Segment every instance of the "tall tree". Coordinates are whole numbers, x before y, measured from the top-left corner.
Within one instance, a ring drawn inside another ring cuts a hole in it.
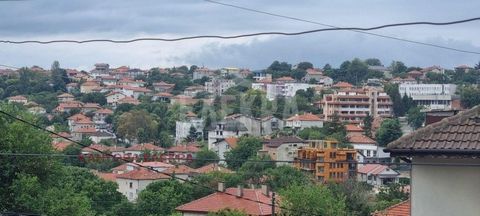
[[[116,130],[119,136],[119,137],[133,141],[150,141],[154,139],[156,134],[157,128],[158,123],[152,115],[148,113],[144,110],[132,110],[134,111],[127,112],[120,115],[118,121],[116,125]]]
[[[407,68],[403,62],[399,61],[393,61],[390,66],[390,69],[393,75],[396,75],[406,72]]]
[[[372,129],[373,117],[369,114],[371,113],[367,113],[367,115],[364,119],[363,121],[363,125],[364,135],[368,137],[372,137]]]
[[[192,167],[194,168],[198,168],[212,163],[216,163],[217,161],[215,160],[219,160],[219,156],[214,152],[206,149],[202,149],[201,151],[197,152],[196,156],[196,160],[193,160],[191,164]]]
[[[377,130],[376,135],[377,141],[380,146],[385,146],[389,143],[401,137],[402,136],[402,132],[400,124],[398,120],[399,119],[385,119],[381,124],[380,128]]]
[[[140,192],[137,203],[137,207],[141,215],[170,215],[174,212],[176,207],[180,205],[188,202],[193,199],[192,193],[192,189],[190,184],[182,183],[176,180],[169,180],[165,181],[161,181],[150,183],[146,188],[146,189]]]
[[[309,62],[301,62],[297,64],[297,68],[300,69],[305,70],[309,69],[313,69],[313,64]]]
[[[57,91],[66,91],[66,83],[68,83],[68,79],[67,74],[65,69],[60,68],[60,65],[58,61],[54,61],[51,67],[52,82],[54,90]]]
[[[382,66],[382,64],[380,60],[376,58],[368,58],[370,59],[366,59],[365,62],[367,65],[372,66]]]
[[[414,107],[410,108],[407,114],[407,121],[410,126],[415,130],[421,127],[423,124],[425,120],[425,114],[421,112],[421,107]]]
[[[240,168],[242,166],[245,161],[243,161],[255,155],[256,155],[257,151],[261,149],[262,147],[262,143],[260,138],[254,137],[247,137],[245,136],[238,139],[237,146],[230,151],[225,154],[226,161],[229,168],[236,169]]]
[[[466,86],[461,88],[460,89],[460,95],[461,103],[464,108],[471,108],[479,104],[480,104],[480,89],[476,87],[470,86]]]

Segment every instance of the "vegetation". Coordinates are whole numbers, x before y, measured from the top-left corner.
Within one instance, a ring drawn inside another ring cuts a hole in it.
[[[375,136],[377,139],[377,143],[381,146],[385,146],[389,143],[393,141],[394,141],[402,136],[402,132],[401,128],[400,123],[397,119],[387,119],[382,122],[380,127],[377,131]]]

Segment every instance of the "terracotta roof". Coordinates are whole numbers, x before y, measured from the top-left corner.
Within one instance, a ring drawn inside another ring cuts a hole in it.
[[[113,171],[126,171],[127,169],[127,165],[128,167],[127,163],[123,163],[125,164],[122,164],[118,166],[111,169]]]
[[[167,175],[159,172],[151,171],[146,169],[140,168],[142,169],[133,170],[126,173],[120,174],[117,175],[117,179],[124,179],[143,180],[153,180],[164,179],[168,179],[171,177]]]
[[[73,115],[67,118],[69,120],[73,120],[77,121],[81,119],[89,119],[88,117],[82,114],[78,113],[78,114]]]
[[[102,114],[113,114],[113,111],[109,109],[103,108],[104,109],[100,109],[96,111],[95,112],[95,113]]]
[[[137,105],[140,104],[140,101],[134,98],[130,97],[125,97],[123,98],[119,100],[118,99],[118,103],[122,104],[125,103]]]
[[[92,108],[101,109],[101,106],[97,103],[85,103],[83,106],[83,108]]]
[[[153,83],[153,86],[158,87],[162,87],[171,88],[175,86],[175,84],[172,84],[161,81],[162,82]]]
[[[360,144],[376,144],[376,141],[362,134],[353,134],[355,135],[351,135],[347,136],[347,139],[349,143]]]
[[[67,132],[59,132],[58,134],[61,136],[58,136],[54,134],[51,135],[52,138],[61,138],[63,137],[70,138],[72,137],[71,134],[70,134]]]
[[[196,117],[198,116],[194,113],[190,111],[189,110],[186,114],[187,117]]]
[[[265,204],[261,204],[258,202],[267,203],[271,203],[271,196],[265,196],[260,189],[243,189],[243,193],[242,197],[237,197],[233,195],[237,193],[238,188],[227,188],[225,192],[218,192],[182,205],[176,208],[176,210],[183,212],[202,213],[215,212],[226,208],[235,209],[243,211],[248,215],[270,215],[272,214],[270,205]]]
[[[10,100],[27,100],[27,98],[23,96],[19,95],[15,96],[14,96],[7,98]]]
[[[417,155],[415,154],[431,155],[464,156],[468,155],[475,156],[480,156],[480,106],[477,106],[469,110],[461,112],[454,116],[442,119],[442,120],[415,131],[398,139],[387,146],[386,152],[390,152],[395,155]]]
[[[88,81],[84,83],[83,82],[82,86],[98,86],[100,85],[96,82],[92,81]]]
[[[76,124],[94,124],[93,120],[92,122],[91,119],[87,117],[88,118],[75,119],[74,122]]]
[[[357,171],[358,173],[369,174],[377,175],[388,169],[389,169],[389,167],[384,165],[376,164],[366,164],[364,165],[359,167]]]
[[[67,97],[71,98],[75,97],[73,95],[66,93],[64,93],[59,95],[58,94],[57,98],[67,98]]]
[[[420,75],[424,74],[420,71],[415,70],[408,72],[408,74]]]
[[[55,142],[57,143],[53,143],[52,145],[54,149],[58,151],[62,151],[72,144],[71,142]]]
[[[105,95],[107,96],[116,95],[114,94],[119,94],[126,95],[121,92],[117,91],[113,91]]]
[[[411,208],[411,202],[409,198],[408,200],[404,201],[387,208],[387,209],[381,211],[377,211],[372,214],[372,216],[410,216]]]
[[[346,127],[345,128],[347,132],[363,132],[364,130],[360,127],[358,125],[352,124],[348,124],[344,126]]]
[[[96,131],[96,129],[92,127],[87,127],[89,128],[80,128],[72,132],[77,133],[95,133]]]
[[[167,152],[190,152],[195,153],[201,150],[200,149],[198,146],[194,145],[179,145],[177,146],[173,146],[168,149]]]
[[[352,88],[353,86],[353,85],[347,82],[339,82],[334,85],[333,86],[333,87],[342,88]]]
[[[145,144],[140,144],[134,145],[126,149],[128,151],[142,151],[146,150],[155,151],[160,151],[164,150],[164,149],[158,146],[156,146],[151,143],[143,143]]]
[[[279,137],[272,139],[268,140],[264,140],[263,142],[266,146],[276,148],[283,144],[288,143],[301,143],[305,142],[301,139],[297,137],[293,136],[287,136],[285,137]]]
[[[189,167],[185,165],[178,165],[167,169],[163,172],[170,174],[176,173],[174,174],[190,174],[195,172],[195,169]]]
[[[291,116],[293,117],[288,118],[287,121],[322,121],[322,119],[316,115],[309,113],[304,113],[306,114]]]
[[[276,81],[293,81],[296,80],[291,77],[285,76],[283,77],[277,78]]]
[[[169,93],[165,92],[163,92],[155,94],[155,96],[162,97],[169,97],[167,98],[173,97],[173,95]]]
[[[216,172],[214,171],[225,173],[232,173],[234,172],[228,169],[218,165],[218,164],[211,163],[211,164],[206,165],[202,167],[195,169],[195,171],[193,172],[205,174],[207,173]]]
[[[110,181],[115,182],[116,180],[116,178],[117,174],[113,173],[107,173],[95,171],[92,172],[100,178],[106,181]]]
[[[231,147],[229,148],[235,148],[237,145],[238,138],[234,137],[229,137],[224,139],[226,143]]]

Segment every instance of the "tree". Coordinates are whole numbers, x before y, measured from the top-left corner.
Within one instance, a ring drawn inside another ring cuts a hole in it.
[[[334,182],[330,182],[326,185],[338,199],[345,197],[345,202],[347,210],[347,215],[358,216],[366,215],[370,215],[371,211],[370,198],[370,192],[371,186],[363,182],[358,182],[354,180],[346,180],[348,181],[338,183]]]
[[[390,66],[390,69],[393,75],[396,75],[406,72],[407,68],[403,62],[399,61],[393,61]]]
[[[380,128],[377,130],[376,135],[377,141],[380,146],[385,146],[389,143],[393,141],[394,141],[402,136],[402,132],[400,124],[398,120],[399,119],[385,119],[381,124]]]
[[[282,198],[281,204],[282,208],[282,215],[298,216],[309,215],[337,216],[342,215],[347,215],[345,197],[337,198],[326,186],[320,185],[293,185],[285,190],[279,191]]]
[[[196,156],[196,160],[193,160],[190,165],[191,166],[194,168],[198,168],[204,166],[208,164],[214,163],[218,162],[215,160],[219,160],[219,156],[214,152],[207,149],[202,149],[201,151],[197,152]]]
[[[245,161],[243,161],[255,155],[256,155],[257,151],[261,149],[262,147],[262,142],[260,138],[254,137],[250,137],[242,136],[244,137],[240,137],[237,143],[237,146],[225,154],[225,156],[226,162],[229,168],[233,169],[237,169],[241,167]]]
[[[104,94],[96,92],[92,92],[94,93],[87,93],[85,94],[81,97],[81,101],[85,103],[97,103],[103,106],[103,105],[107,104],[107,100]]]
[[[239,172],[243,180],[256,185],[260,184],[265,173],[268,169],[271,169],[275,167],[275,163],[270,161],[272,161],[272,159],[267,155],[264,155],[260,156],[253,156],[248,159],[251,160],[255,160],[253,161],[248,161],[246,162],[240,167]],[[262,161],[263,162],[258,162],[258,161]]]
[[[388,185],[388,187],[382,187],[376,197],[375,211],[376,210],[382,210],[388,207],[396,204],[409,198],[409,194],[405,192],[404,192],[403,188],[404,186],[400,184],[394,183]]]
[[[308,69],[313,69],[313,64],[309,62],[301,62],[297,64],[297,69],[307,70]]]
[[[294,168],[290,166],[282,165],[284,166],[279,166],[273,169],[267,170],[266,173],[267,178],[266,183],[273,189],[271,190],[277,191],[282,189],[286,189],[292,185],[307,185],[313,183],[313,178],[298,169]]]
[[[51,71],[52,81],[53,87],[55,91],[66,91],[66,83],[68,83],[68,79],[67,74],[65,69],[60,68],[60,65],[58,61],[54,61],[51,67]]]
[[[480,104],[480,89],[476,88],[478,87],[468,86],[464,86],[466,87],[460,88],[460,95],[461,103],[464,108],[471,108],[479,104]]]
[[[384,88],[386,93],[390,96],[390,98],[393,103],[393,111],[395,115],[395,116],[399,117],[400,116],[404,116],[405,114],[405,109],[399,90],[398,84],[386,84]]]
[[[372,129],[373,117],[369,114],[371,113],[367,113],[367,115],[364,119],[363,121],[363,125],[364,135],[368,137],[372,137]]]
[[[163,131],[159,133],[159,137],[158,139],[162,148],[168,148],[174,145],[174,140],[170,134],[166,131]]]
[[[116,125],[116,130],[119,136],[119,137],[133,141],[148,141],[153,140],[155,136],[158,123],[152,115],[148,113],[144,110],[132,110],[132,111],[121,114]]]
[[[192,142],[196,140],[197,138],[197,130],[192,124],[189,130],[189,133],[187,137],[187,141]]]
[[[421,112],[421,107],[414,107],[410,108],[407,114],[407,121],[410,126],[415,130],[421,127],[423,124],[425,120],[425,114]]]
[[[382,64],[380,60],[376,58],[368,58],[370,59],[366,59],[365,62],[367,65],[372,66],[382,66]]]
[[[474,69],[476,70],[480,70],[480,61],[475,65]]]
[[[190,184],[182,183],[176,180],[168,180],[164,181],[159,181],[151,183],[146,187],[146,189],[140,192],[137,202],[137,209],[141,215],[164,215],[166,216],[172,214],[177,206],[188,202],[193,199],[192,194],[192,188]]]

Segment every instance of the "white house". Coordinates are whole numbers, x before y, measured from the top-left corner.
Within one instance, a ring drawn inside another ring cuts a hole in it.
[[[123,99],[123,98],[127,97],[124,93],[116,91],[115,91],[106,95],[107,103],[109,105],[115,107],[118,105],[119,100]]]
[[[384,186],[393,183],[398,183],[399,179],[400,173],[394,170],[393,170],[387,166],[378,164],[367,164],[359,167],[357,171],[357,180],[363,182],[365,182],[373,186],[379,187],[380,186]]]
[[[401,96],[406,95],[412,98],[417,105],[421,105],[425,107],[430,110],[444,110],[452,108],[452,100],[455,94],[457,86],[454,84],[399,84],[399,91]]]
[[[480,179],[480,148],[479,140],[480,134],[480,105],[469,110],[461,112],[454,116],[449,117],[408,134],[389,144],[386,150],[393,156],[403,158],[407,157],[412,161],[411,176],[411,216],[457,215],[470,216],[477,216],[480,211],[480,189],[479,185]]]
[[[282,83],[266,84],[266,96],[268,100],[273,100],[278,96],[291,97],[295,96],[296,92],[299,90],[306,90],[311,87],[313,87],[314,86],[306,83],[304,83],[280,82]]]
[[[213,79],[212,81],[206,82],[205,83],[205,91],[206,91],[214,95],[221,95],[228,89],[234,86],[235,86],[235,82],[233,80],[221,79]]]
[[[211,150],[215,152],[218,155],[219,159],[224,160],[225,158],[225,153],[229,152],[229,151],[237,146],[237,144],[238,138],[234,137],[228,137],[224,139],[221,139],[213,143],[213,147]]]
[[[118,191],[127,197],[130,202],[135,202],[138,197],[138,194],[147,187],[150,183],[158,181],[162,181],[170,179],[168,175],[158,172],[151,171],[144,168],[136,169],[116,176],[116,181],[118,185]]]
[[[232,119],[237,121],[243,124],[247,128],[248,132],[249,135],[256,136],[263,136],[272,134],[275,131],[283,128],[284,124],[283,120],[277,118],[273,116],[269,116],[261,118],[256,118],[254,117],[241,114],[234,114],[229,116],[225,117],[225,119]]]
[[[288,137],[280,137],[272,139],[268,139],[264,140],[262,148],[259,152],[261,154],[269,155],[271,159],[280,162],[276,162],[276,166],[285,165],[293,165],[290,163],[281,161],[293,161],[297,155],[298,149],[303,147],[307,147],[310,145],[303,140],[297,137],[290,136]]]
[[[323,120],[319,117],[316,115],[309,113],[298,115],[297,113],[296,115],[291,117],[286,120],[285,121],[285,126],[288,127],[295,129],[299,129],[299,130],[310,127],[323,127]]]
[[[248,131],[244,124],[241,123],[235,120],[227,119],[216,123],[218,124],[211,127],[208,132],[208,148],[209,150],[213,149],[213,143],[229,137],[239,137],[243,135],[248,133]]]

